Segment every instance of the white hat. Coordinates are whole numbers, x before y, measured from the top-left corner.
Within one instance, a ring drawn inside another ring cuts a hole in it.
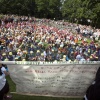
[[[55,44],[52,45],[55,46]]]
[[[9,52],[9,55],[13,55],[12,52]]]
[[[52,52],[54,52],[54,49],[52,49]]]
[[[19,52],[22,50],[18,49]]]
[[[30,51],[30,53],[33,53],[33,51]]]
[[[37,50],[37,53],[41,52],[39,51],[41,50]]]
[[[63,58],[66,58],[66,55],[63,55]]]
[[[64,45],[60,45],[61,49],[63,46]]]
[[[42,54],[41,52],[41,56],[44,56],[43,52]]]
[[[1,54],[4,56],[7,54],[5,53]]]
[[[3,61],[9,61],[9,59],[7,58]]]
[[[22,61],[27,61],[24,59],[22,59]]]

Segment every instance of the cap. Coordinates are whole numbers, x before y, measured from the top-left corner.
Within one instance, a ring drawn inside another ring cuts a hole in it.
[[[7,54],[5,53],[1,54],[4,56]]]
[[[55,46],[55,44],[52,45]]]
[[[22,59],[22,61],[26,61],[26,59]]]
[[[41,50],[37,50],[37,53],[41,52],[39,51]]]
[[[27,51],[25,50],[22,52],[27,54]]]
[[[54,49],[52,49],[52,52],[54,52]]]
[[[99,59],[98,58],[97,55],[95,58]]]
[[[63,55],[63,58],[66,58],[66,55]]]
[[[13,55],[12,52],[9,52],[9,55]]]
[[[33,53],[33,51],[30,51],[30,53]]]
[[[93,58],[91,55],[90,58]]]
[[[44,56],[43,52],[42,54],[41,52],[41,56]]]
[[[60,45],[61,49],[63,46],[64,45]]]
[[[9,61],[9,59],[7,58],[3,61]]]
[[[20,49],[16,50],[20,52],[21,50]]]

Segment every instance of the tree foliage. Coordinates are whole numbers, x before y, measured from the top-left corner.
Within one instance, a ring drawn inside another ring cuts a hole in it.
[[[65,0],[64,4],[62,6],[62,13],[63,17],[67,19],[72,22],[77,22],[83,24],[89,24],[87,25],[91,24],[93,26],[100,27],[100,22],[99,24],[100,18],[99,19],[100,13],[100,0]]]
[[[100,0],[0,0],[0,13],[5,14],[13,14],[24,15],[28,15],[37,17],[42,18],[47,18],[54,19],[52,18],[59,19],[63,19],[67,20],[71,22],[74,22],[84,24],[91,24],[93,26],[100,27],[100,22],[99,24],[100,18]]]

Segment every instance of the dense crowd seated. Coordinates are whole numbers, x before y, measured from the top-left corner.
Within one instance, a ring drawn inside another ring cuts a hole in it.
[[[5,61],[56,61],[82,61],[100,61],[100,44],[99,46],[100,39],[100,35],[94,35],[95,32],[98,32],[98,34],[100,33],[100,29],[96,29],[91,27],[91,26],[82,25],[78,25],[76,24],[63,21],[58,21],[47,19],[40,19],[33,17],[21,16],[9,15],[11,16],[5,15],[4,17],[0,19],[0,60]]]

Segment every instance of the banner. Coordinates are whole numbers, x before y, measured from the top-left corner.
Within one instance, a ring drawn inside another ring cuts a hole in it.
[[[70,97],[77,96],[83,96],[85,93],[88,87],[93,81],[95,77],[95,76],[100,64],[61,64],[63,63],[59,64],[55,63],[56,64],[50,63],[42,63],[36,64],[38,63],[29,64],[25,64],[18,63],[14,64],[9,64],[8,67],[10,74],[11,78],[16,85],[16,91],[19,93],[23,93],[34,94],[44,96],[50,96],[63,97],[72,96]]]

